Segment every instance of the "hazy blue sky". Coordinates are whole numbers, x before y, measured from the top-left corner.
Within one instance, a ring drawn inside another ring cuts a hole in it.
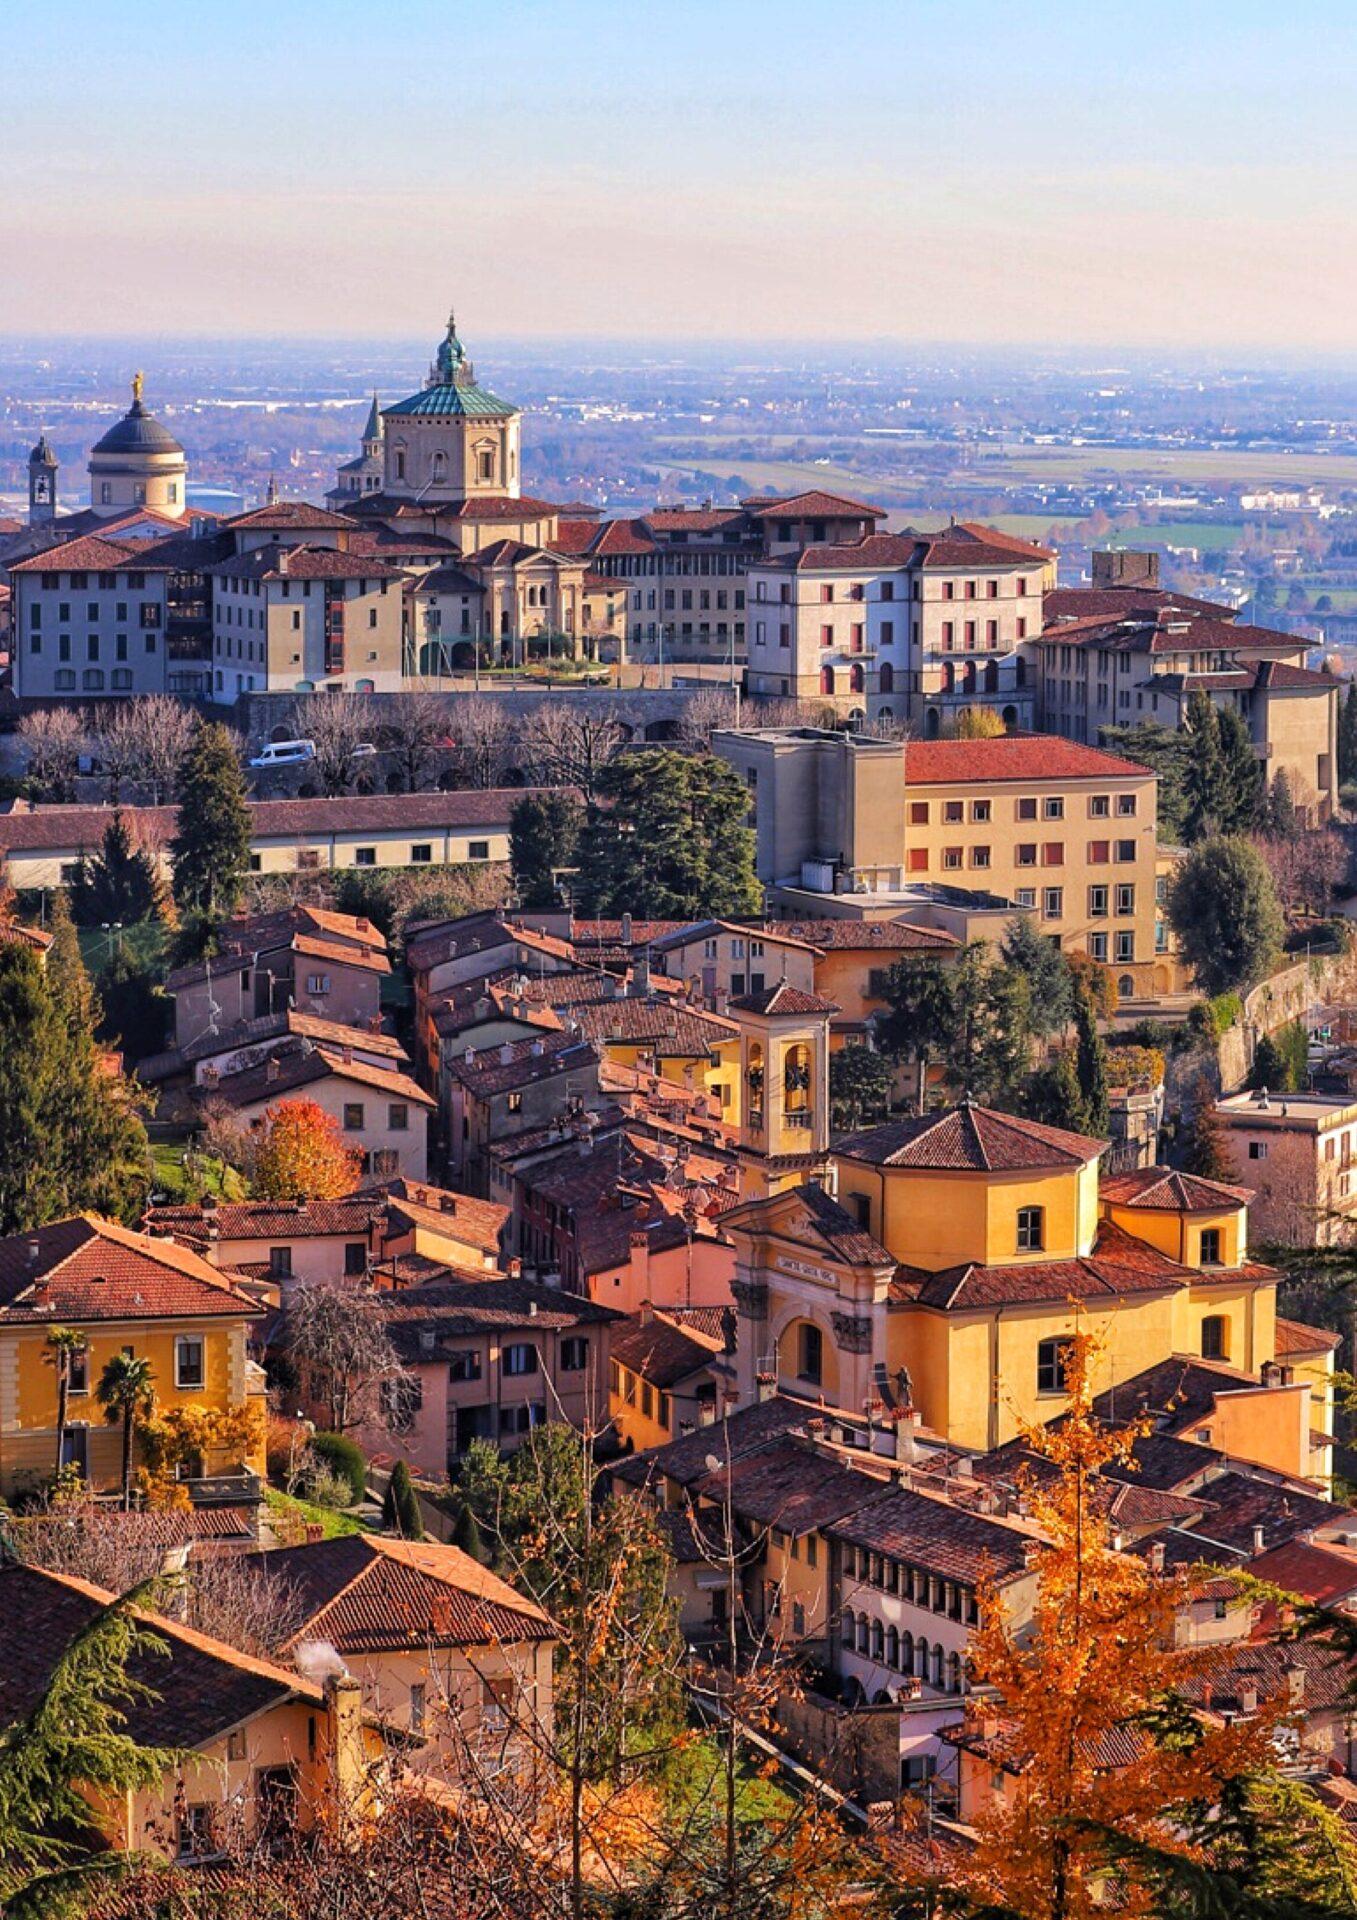
[[[75,0],[35,7],[8,4],[0,69],[0,330],[428,333],[454,296],[467,334],[586,334],[1081,342],[1348,350],[1357,332],[1357,5],[1351,0],[1139,0],[865,0],[841,6],[797,0],[482,0],[219,0]]]

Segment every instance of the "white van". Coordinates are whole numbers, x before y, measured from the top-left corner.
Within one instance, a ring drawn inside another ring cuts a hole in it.
[[[248,762],[252,768],[262,768],[291,765],[309,762],[315,758],[315,744],[309,738],[274,742],[267,745]]]

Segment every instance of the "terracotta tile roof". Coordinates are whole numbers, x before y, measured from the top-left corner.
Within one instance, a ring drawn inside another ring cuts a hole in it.
[[[556,1639],[557,1631],[545,1612],[455,1546],[428,1541],[414,1542],[366,1534],[345,1536],[304,1546],[271,1550],[259,1557],[263,1572],[280,1575],[295,1588],[308,1617],[288,1644],[294,1650],[306,1641],[324,1640],[344,1656],[383,1651],[422,1650],[432,1646],[490,1646]]]
[[[1081,1166],[1096,1158],[1108,1143],[983,1107],[965,1104],[938,1114],[900,1119],[846,1136],[834,1149],[839,1156],[891,1167],[927,1169],[933,1171],[1012,1171]]]
[[[81,1323],[93,1321],[150,1318],[180,1319],[253,1316],[255,1304],[233,1288],[228,1279],[187,1247],[132,1231],[114,1223],[83,1214],[0,1241],[0,1323],[32,1322]]]
[[[1155,1166],[1131,1172],[1103,1177],[1099,1186],[1100,1198],[1125,1208],[1187,1212],[1216,1212],[1244,1207],[1254,1196],[1251,1189],[1229,1185],[1159,1166]]]
[[[212,1205],[167,1205],[150,1208],[144,1218],[147,1228],[159,1228],[171,1234],[178,1243],[201,1249],[218,1241],[255,1240],[266,1242],[331,1237],[366,1238],[372,1221],[383,1212],[383,1198],[379,1193],[366,1191],[331,1200],[314,1199],[295,1204],[267,1200],[217,1203]]]
[[[1055,735],[1009,734],[990,739],[970,740],[908,740],[903,749],[906,786],[969,784],[980,786],[992,782],[1047,782],[1057,780],[1099,780],[1152,777],[1149,769],[1120,756]]]
[[[344,516],[305,502],[290,501],[272,503],[228,518],[225,525],[234,531],[332,529],[352,532],[353,522]]]
[[[448,921],[428,923],[407,936],[406,958],[409,968],[418,974],[465,955],[519,946],[525,954],[537,954],[573,966],[575,957],[570,942],[524,927],[491,910]],[[514,958],[508,952],[498,964],[505,968]]]
[[[264,1046],[272,1040],[293,1036],[325,1043],[340,1051],[346,1046],[405,1066],[410,1057],[395,1036],[363,1027],[353,1027],[290,1009],[238,1022],[218,1032],[205,1034],[181,1048],[168,1049],[137,1062],[137,1078],[144,1083],[154,1083],[187,1071],[193,1065],[235,1050]]]
[[[330,1077],[362,1087],[368,1087],[398,1100],[431,1110],[437,1103],[409,1076],[355,1059],[347,1060],[330,1049],[302,1041],[293,1052],[281,1047],[260,1065],[224,1075],[194,1088],[195,1099],[221,1101],[238,1108],[270,1103],[293,1091]]]
[[[944,1498],[898,1486],[829,1528],[833,1538],[882,1553],[945,1578],[973,1586],[985,1571],[1002,1582],[1026,1571],[1036,1539],[1032,1531],[972,1512]]]
[[[657,543],[642,519],[623,519],[605,522],[597,532],[597,541],[590,550],[591,557],[619,554],[653,553]]]
[[[740,996],[729,1003],[734,1008],[760,1015],[802,1015],[825,1016],[841,1011],[838,1005],[819,995],[805,992],[783,979],[773,986],[757,993]]]
[[[403,578],[399,570],[369,554],[352,554],[322,547],[267,545],[213,563],[202,570],[211,578],[254,580],[269,578],[296,579],[366,579],[374,581],[394,581]]]
[[[648,1320],[635,1314],[612,1329],[609,1345],[610,1357],[660,1390],[668,1390],[707,1365],[724,1350],[722,1341],[705,1337],[692,1327],[683,1327],[657,1313]]]
[[[590,1044],[571,1032],[543,1030],[532,1038],[474,1051],[469,1058],[455,1053],[446,1060],[447,1073],[476,1098],[490,1098],[558,1075],[584,1071],[598,1064],[598,1054]]]
[[[733,1021],[669,998],[644,998],[625,996],[564,1005],[562,1011],[582,1035],[596,1045],[640,1045],[659,1057],[691,1058],[708,1056],[712,1048],[737,1036],[739,1029]]]
[[[598,522],[591,520],[562,519],[558,521],[557,532],[551,544],[554,550],[574,557],[587,555],[598,539],[602,530]]]
[[[795,934],[786,922],[738,921],[719,919],[707,919],[689,923],[650,941],[652,952],[665,952],[723,933],[760,940],[769,944],[805,950],[811,944]]]
[[[1250,1559],[1248,1571],[1251,1577],[1266,1582],[1316,1605],[1330,1607],[1357,1592],[1357,1553],[1345,1546],[1319,1544],[1296,1539]]]
[[[697,1437],[706,1437],[707,1452],[723,1462],[715,1471],[705,1470],[690,1488],[697,1498],[724,1504],[728,1487],[735,1517],[754,1525],[776,1529],[796,1537],[824,1529],[887,1493],[889,1483],[856,1469],[795,1435],[773,1438],[753,1450],[738,1455],[726,1466],[718,1427],[701,1428]]]
[[[799,494],[783,497],[754,496],[741,503],[756,519],[800,518],[825,519],[844,517],[866,517],[876,520],[886,517],[886,510],[847,497],[813,489]]]
[[[389,1335],[403,1361],[409,1364],[446,1362],[445,1344],[496,1331],[514,1330],[559,1332],[592,1326],[607,1327],[622,1318],[613,1309],[542,1283],[511,1276],[459,1271],[425,1260],[431,1275],[419,1284],[377,1294]]]
[[[12,944],[25,946],[39,953],[46,953],[53,944],[53,936],[35,927],[11,919],[0,921],[0,945]]]
[[[158,570],[156,561],[148,561],[148,546],[136,541],[114,541],[91,533],[44,550],[27,559],[14,562],[7,570],[12,574],[73,571],[101,572]]]
[[[463,1243],[479,1246],[488,1253],[499,1253],[512,1210],[499,1203],[400,1177],[367,1190],[367,1194],[384,1202],[389,1228],[403,1222],[440,1232]]]
[[[349,795],[338,798],[249,801],[253,839],[309,838],[356,831],[460,831],[475,827],[508,828],[512,811],[527,790],[510,788],[403,794]],[[0,852],[51,849],[92,850],[100,846],[115,809],[99,805],[30,806],[19,802],[0,814]],[[136,809],[137,823],[151,839],[166,843],[177,829],[177,808],[167,806]]]
[[[659,1447],[609,1466],[610,1477],[643,1486],[662,1476],[690,1489],[709,1474],[708,1459],[713,1454],[738,1460],[778,1437],[805,1431],[810,1409],[803,1403],[779,1394],[725,1415],[720,1420]]]
[[[1155,616],[1161,609],[1174,610],[1191,615],[1202,614],[1224,621],[1232,621],[1236,610],[1227,605],[1185,595],[1169,589],[1133,586],[1120,588],[1055,587],[1047,590],[1042,601],[1046,620],[1096,618],[1100,619]]]
[[[1173,1355],[1126,1380],[1096,1399],[1093,1407],[1100,1418],[1112,1422],[1145,1412],[1162,1416],[1166,1432],[1178,1433],[1209,1414],[1219,1393],[1256,1388],[1261,1384],[1256,1376],[1225,1364],[1189,1356]],[[1181,1269],[1194,1280],[1201,1278],[1195,1269]]]
[[[958,937],[940,930],[903,921],[862,921],[845,919],[779,921],[779,926],[800,940],[822,950],[923,951],[956,950],[963,944]]]
[[[917,1304],[950,1311],[967,1311],[975,1308],[1081,1300],[1118,1299],[1125,1295],[1176,1290],[1188,1284],[1196,1274],[1104,1221],[1092,1254],[1078,1258],[992,1266],[964,1263],[934,1274],[900,1266],[890,1287],[891,1298],[900,1305]]]
[[[469,595],[483,595],[487,590],[485,584],[465,567],[460,559],[437,567],[410,584],[410,592],[454,593]]]
[[[1168,1524],[1191,1525],[1207,1511],[1206,1503],[1202,1500],[1123,1480],[1117,1487],[1108,1508],[1108,1517],[1123,1527],[1156,1527]]]
[[[1336,1350],[1341,1344],[1343,1336],[1328,1329],[1311,1326],[1279,1315],[1275,1322],[1275,1353],[1279,1359],[1305,1353]]]
[[[123,1732],[141,1745],[200,1749],[260,1713],[294,1699],[320,1706],[322,1689],[277,1665],[250,1657],[174,1621],[141,1614],[169,1654],[148,1650],[131,1655],[127,1676],[147,1690],[119,1703]],[[115,1596],[84,1581],[27,1566],[0,1565],[0,1603],[9,1619],[23,1622],[23,1632],[12,1637],[0,1670],[0,1724],[10,1724],[26,1716],[40,1701],[59,1657]]]
[[[1197,1705],[1209,1705],[1213,1711],[1239,1710],[1242,1690],[1251,1685],[1260,1702],[1291,1699],[1290,1675],[1302,1675],[1296,1709],[1303,1713],[1341,1708],[1350,1702],[1351,1669],[1339,1650],[1315,1641],[1295,1640],[1284,1644],[1268,1641],[1244,1641],[1222,1647],[1206,1673],[1185,1678],[1181,1689],[1185,1698]]]

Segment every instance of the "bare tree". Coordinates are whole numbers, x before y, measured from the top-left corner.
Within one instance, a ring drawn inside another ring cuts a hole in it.
[[[502,703],[485,694],[462,695],[453,705],[451,733],[456,743],[458,772],[467,786],[478,788],[494,787],[501,778],[508,758],[513,736],[507,713]]]
[[[284,1339],[289,1355],[307,1377],[312,1393],[326,1406],[329,1428],[338,1433],[367,1421],[386,1421],[388,1408],[398,1407],[414,1380],[401,1363],[389,1335],[386,1317],[377,1294],[366,1287],[315,1281],[293,1287],[286,1302]]]
[[[612,712],[546,697],[530,715],[518,733],[521,762],[531,778],[539,784],[575,786],[592,801],[600,774],[626,744],[626,732]]]
[[[438,752],[450,735],[450,708],[445,697],[426,687],[416,686],[393,697],[384,710],[384,729],[393,751],[398,758],[405,788],[410,792],[418,791],[437,759]]]
[[[733,728],[737,723],[737,705],[735,695],[730,689],[716,686],[705,686],[697,691],[685,705],[678,724],[679,737],[685,744],[704,749],[709,746],[712,733],[717,730]]]
[[[354,770],[354,752],[358,745],[370,740],[373,727],[373,708],[367,696],[346,692],[307,695],[294,707],[294,721],[298,737],[312,740],[315,751],[314,768],[324,794],[334,796],[347,792]]]
[[[180,701],[168,695],[148,695],[116,703],[105,716],[98,735],[98,754],[112,787],[112,796],[116,801],[124,779],[147,791],[152,805],[159,805],[173,795],[197,725],[191,711]]]
[[[744,709],[743,722],[748,727],[834,727],[838,718],[831,703],[824,700],[777,696],[751,700]]]
[[[33,711],[23,716],[17,730],[26,752],[29,775],[47,800],[68,801],[74,797],[74,784],[81,754],[88,750],[88,733],[85,716],[80,710],[60,707]]]

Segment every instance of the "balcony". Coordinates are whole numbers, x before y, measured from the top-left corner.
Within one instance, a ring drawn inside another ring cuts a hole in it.
[[[789,1130],[809,1132],[813,1130],[815,1117],[812,1110],[804,1109],[793,1111],[784,1111],[784,1125]]]

